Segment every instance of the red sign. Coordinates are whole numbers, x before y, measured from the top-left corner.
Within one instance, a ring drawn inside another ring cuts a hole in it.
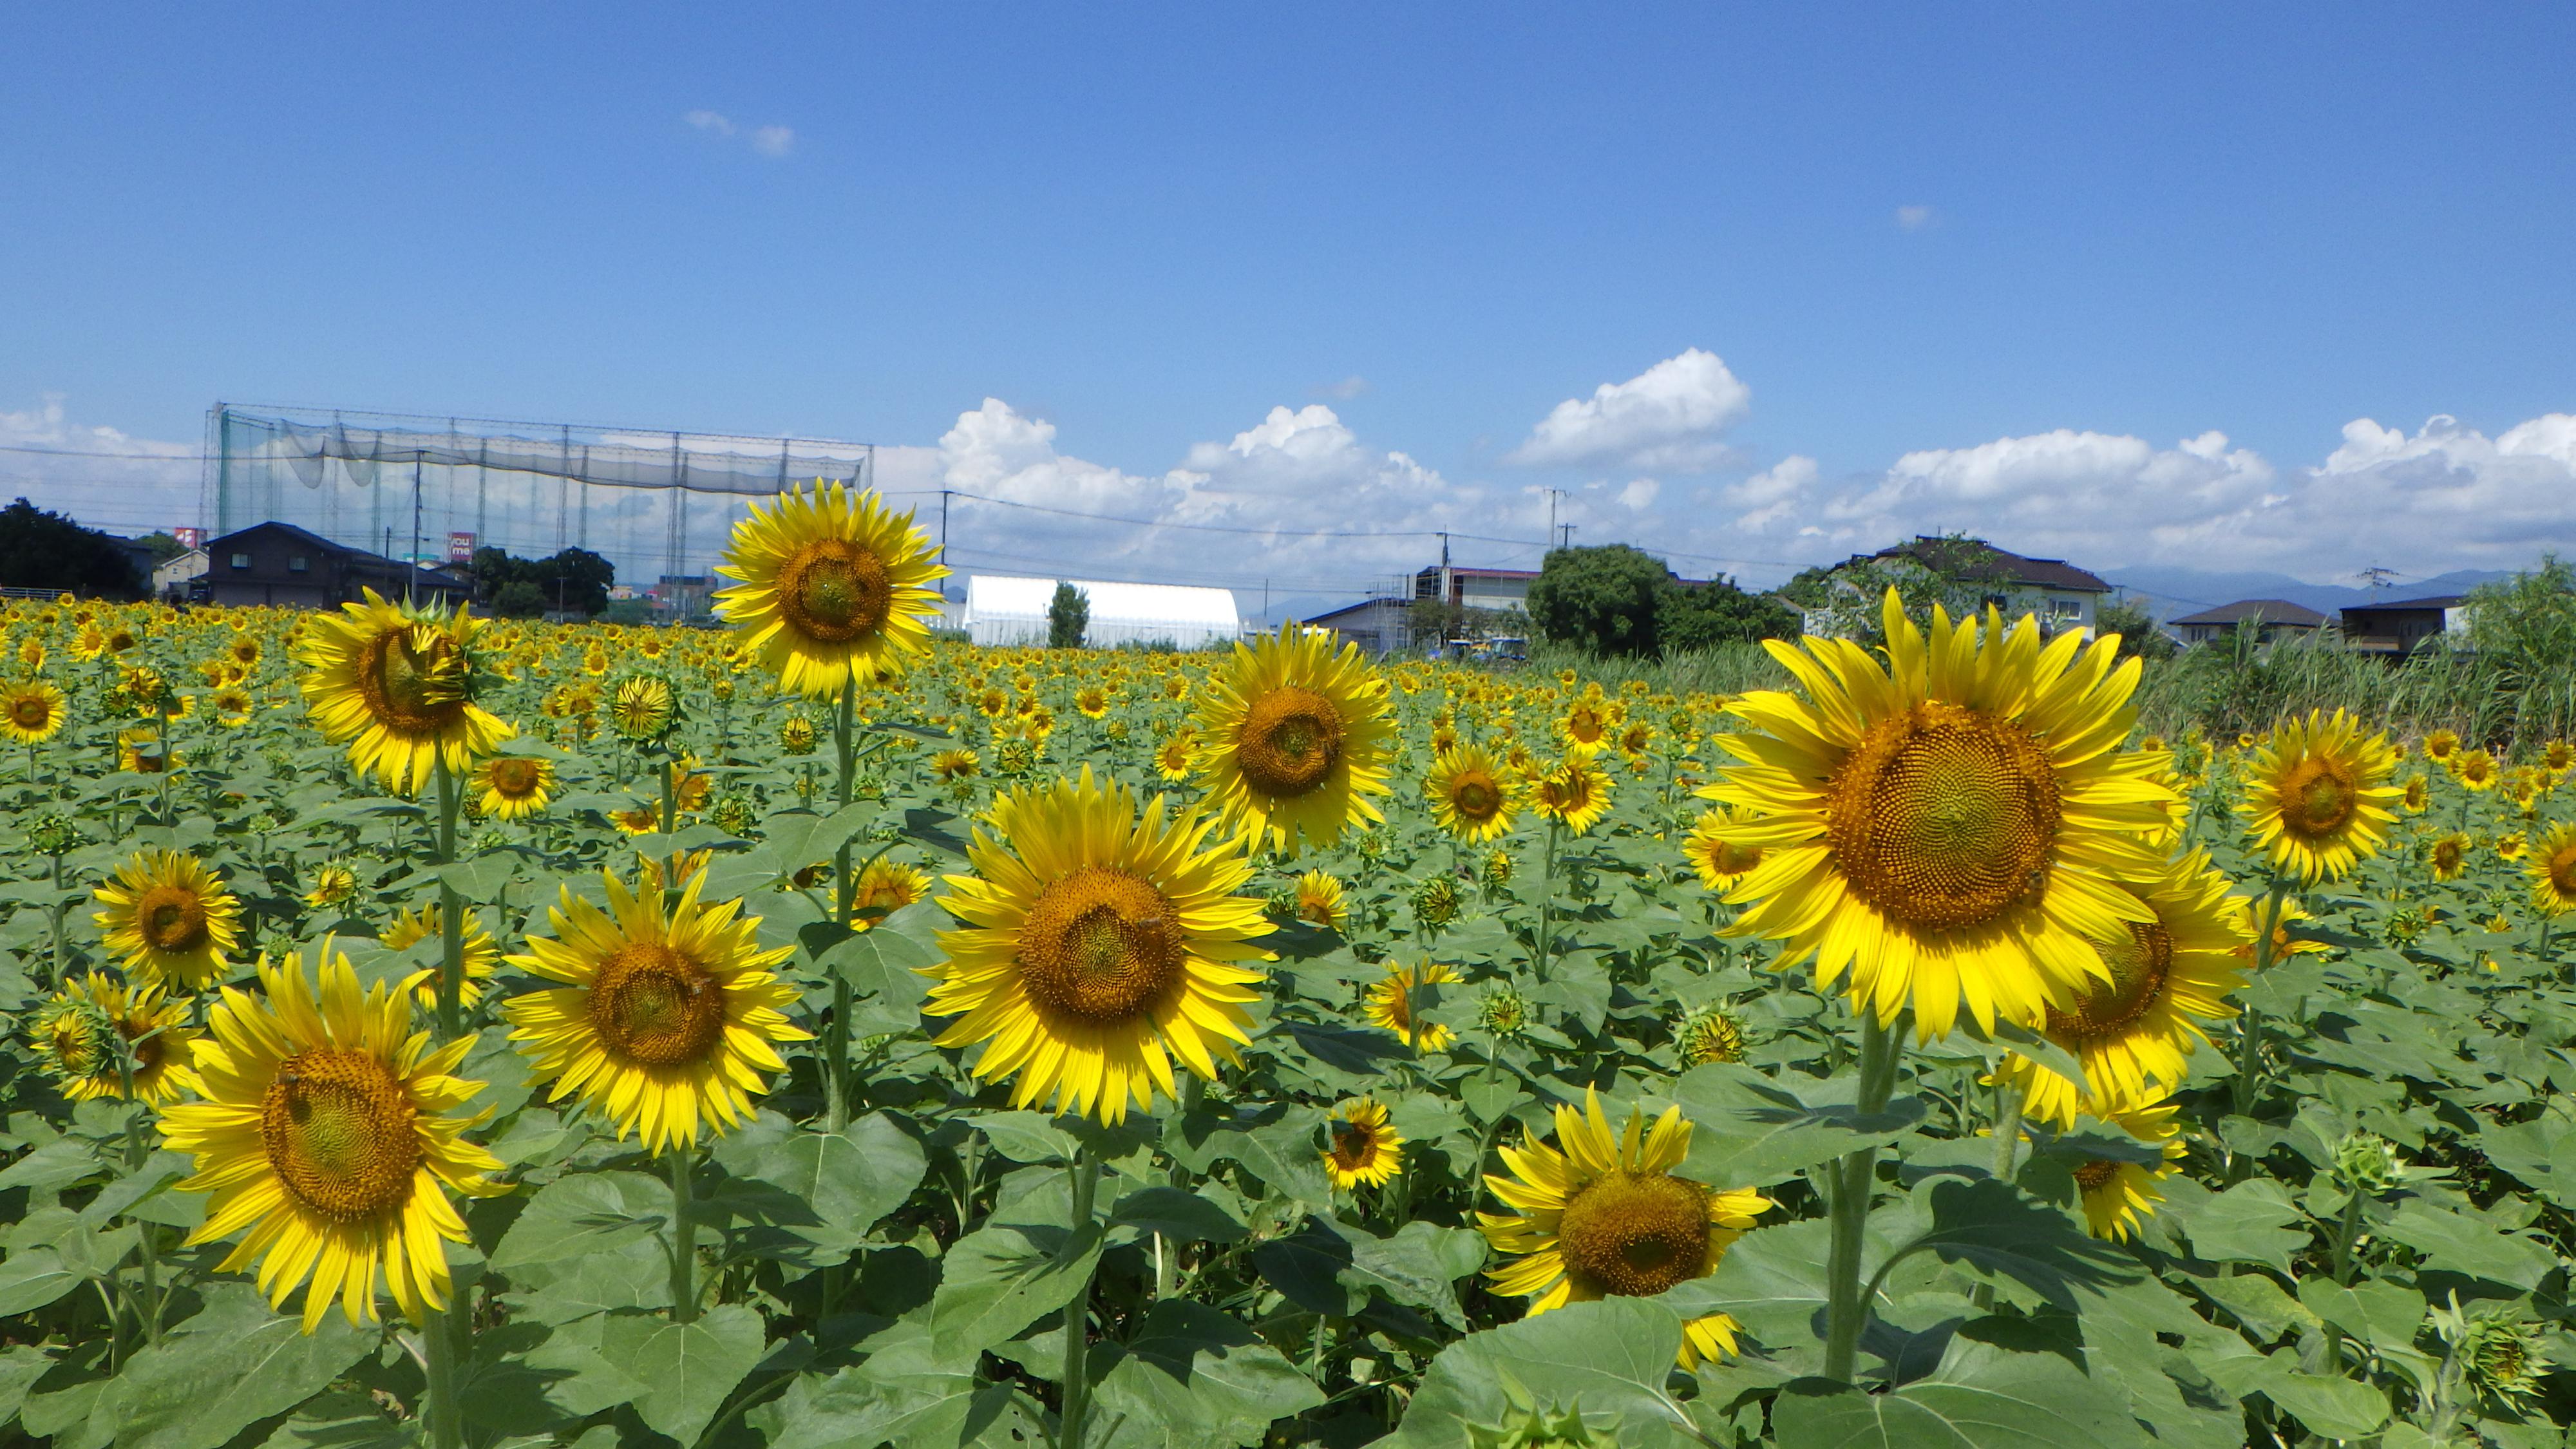
[[[476,545],[477,535],[470,531],[453,531],[448,534],[448,561],[460,564],[471,563]]]
[[[182,526],[171,529],[172,536],[184,549],[201,549],[205,541],[205,530],[198,527]]]

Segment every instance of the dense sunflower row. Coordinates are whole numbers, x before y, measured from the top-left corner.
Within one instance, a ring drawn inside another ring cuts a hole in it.
[[[873,1405],[869,1364],[904,1361],[831,1313],[899,1240],[761,1262],[823,1189],[742,1155],[845,1140],[870,1118],[952,1173],[881,1207],[945,1262],[1039,1200],[983,1158],[1063,1168],[1047,1242],[1093,1243],[1071,1289],[976,1346],[1002,1360],[942,1369],[1058,1445],[1125,1433],[1137,1347],[1172,1323],[1120,1294],[1223,1305],[1282,1376],[1247,1430],[1345,1443],[1350,1425],[1553,1414],[1491,1383],[1435,1412],[1457,1328],[1624,1299],[1671,1305],[1662,1354],[1710,1435],[1795,1438],[1773,1397],[1784,1375],[1867,1386],[1866,1336],[1900,1319],[1882,1221],[1922,1172],[2011,1186],[2017,1202],[2153,1260],[2170,1195],[2197,1170],[2232,1189],[2264,1155],[2239,1126],[2302,1099],[2312,1018],[2267,1020],[2252,988],[2338,942],[2311,910],[2351,914],[2364,870],[2519,882],[2482,903],[2495,930],[2576,910],[2576,827],[2552,816],[2576,750],[2511,763],[2438,732],[2405,750],[2345,715],[2315,715],[2236,741],[2137,739],[2117,641],[2045,636],[2032,618],[1907,619],[1890,595],[1884,652],[1824,638],[1772,649],[1792,689],[1677,697],[1641,683],[1370,662],[1324,633],[1292,628],[1214,655],[978,650],[932,639],[939,566],[920,532],[873,497],[822,484],[754,510],[726,556],[722,632],[504,623],[374,598],[327,615],[18,602],[0,610],[0,735],[25,748],[12,806],[34,889],[8,922],[21,975],[22,1107],[116,1107],[101,1162],[140,1175],[155,1137],[191,1168],[163,1186],[203,1212],[133,1222],[136,1284],[110,1274],[108,1372],[161,1344],[166,1252],[202,1276],[242,1272],[305,1333],[380,1322],[380,1292],[412,1326],[376,1384],[397,1420],[444,1444],[478,1441],[473,1364],[515,1351],[505,1326],[661,1317],[818,1345]],[[561,1320],[542,1264],[623,1230],[586,1218],[534,1248],[510,1225],[564,1195],[606,1193],[663,1246],[656,1296]],[[1380,1228],[1463,1266],[1374,1319],[1298,1278],[1292,1253],[1365,1253]],[[1814,1225],[1812,1345],[1731,1288],[1730,1251]],[[800,1368],[744,1364],[737,1431],[817,1440]],[[624,1400],[551,1400],[550,1434],[626,1420],[683,1442],[716,1432],[635,1385]],[[1231,1226],[1209,1241],[1132,1203],[1177,1188]],[[2370,1216],[2357,1189],[2320,1236],[2346,1282]],[[2443,917],[2380,898],[2380,939],[2405,950]],[[2253,1385],[2250,1425],[2311,1419],[2285,1387]],[[1926,1155],[1903,1101],[1946,1103],[1948,1153]],[[1772,1120],[1809,1122],[1796,1158],[1745,1145]],[[1957,1299],[1975,1314],[2034,1312],[1987,1281]],[[1098,1246],[1123,1230],[1145,1257],[1120,1268]]]

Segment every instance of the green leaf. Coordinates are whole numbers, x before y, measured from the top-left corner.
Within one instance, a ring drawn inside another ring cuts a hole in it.
[[[1088,1286],[1103,1245],[1104,1232],[1098,1223],[1086,1224],[1078,1234],[1059,1227],[994,1223],[960,1238],[944,1256],[942,1280],[930,1306],[930,1326],[937,1351],[950,1356],[969,1354],[1009,1340],[1038,1319],[1062,1309]]]
[[[898,1013],[907,1027],[918,1017],[918,1004],[925,998],[931,982],[919,972],[946,959],[943,953],[883,923],[871,929],[853,934],[822,953],[816,960],[817,969],[837,974],[847,981],[856,997],[873,998],[889,1012]],[[906,913],[923,909],[917,904]]]
[[[1174,1242],[1233,1243],[1247,1236],[1247,1228],[1210,1197],[1167,1186],[1152,1186],[1127,1193],[1111,1208],[1110,1224],[1133,1228],[1143,1233],[1157,1233]]]
[[[1664,1388],[1677,1363],[1683,1319],[1656,1299],[1612,1298],[1565,1307],[1461,1338],[1433,1359],[1395,1434],[1379,1442],[1383,1449],[1456,1449],[1466,1443],[1468,1425],[1498,1425],[1511,1409],[1505,1385],[1518,1384],[1541,1406],[1555,1411],[1578,1405],[1588,1425],[1601,1432],[1616,1424],[1615,1441],[1627,1449],[1698,1449],[1689,1418]]]
[[[377,1332],[352,1326],[336,1309],[324,1314],[313,1334],[304,1334],[299,1318],[274,1311],[249,1282],[210,1282],[203,1290],[205,1307],[158,1344],[138,1352],[100,1398],[92,1415],[112,1414],[119,1449],[215,1449],[253,1421],[288,1410],[319,1392],[378,1342]]]
[[[393,1420],[370,1398],[354,1392],[332,1390],[304,1404],[266,1439],[260,1449],[409,1449],[423,1440],[418,1422]]]
[[[56,1360],[34,1345],[18,1344],[0,1353],[0,1428],[15,1419],[34,1383],[53,1367]]]
[[[1670,1094],[1694,1126],[1691,1149],[1679,1174],[1726,1188],[1774,1184],[1803,1169],[1865,1147],[1889,1145],[1910,1132],[1925,1112],[1921,1102],[1910,1098],[1894,1101],[1882,1112],[1862,1115],[1850,1104],[1809,1098],[1740,1064],[1712,1064],[1695,1068],[1670,1084]],[[1812,1092],[1833,1091],[1833,1084],[1817,1083]]]
[[[1203,1109],[1184,1118],[1162,1144],[1175,1160],[1194,1171],[1208,1174],[1218,1159],[1232,1159],[1283,1196],[1314,1209],[1329,1209],[1332,1199],[1315,1136],[1326,1109],[1288,1103],[1274,1103],[1259,1109],[1228,1114]]]
[[[1905,1251],[1929,1251],[1944,1262],[1981,1276],[2014,1280],[2069,1313],[2078,1310],[2077,1288],[2096,1294],[2109,1286],[2135,1281],[2141,1275],[2134,1256],[2118,1246],[2098,1240],[2076,1228],[2064,1212],[2032,1200],[2012,1184],[1988,1179],[1974,1181],[1946,1176],[1927,1179],[1914,1191],[1912,1209],[1923,1230],[1906,1245]]]
[[[2256,1272],[2228,1276],[2214,1275],[2193,1280],[2196,1286],[2230,1315],[2259,1343],[2272,1344],[2291,1331],[2313,1327],[2318,1320],[2312,1309],[2288,1295],[2273,1278]]]
[[[2518,1179],[2562,1208],[2576,1208],[2576,1124],[2553,1112],[2529,1122],[2488,1128],[2478,1133],[2477,1144],[2494,1166]]]
[[[1165,1300],[1152,1306],[1135,1335],[1124,1346],[1104,1346],[1098,1365],[1092,1423],[1106,1427],[1102,1449],[1194,1449],[1207,1445],[1250,1446],[1260,1443],[1273,1423],[1324,1403],[1324,1395],[1280,1353],[1226,1313],[1186,1300]]]
[[[109,1169],[92,1143],[78,1138],[60,1138],[37,1147],[0,1172],[0,1190],[23,1187],[33,1191],[59,1190],[104,1173]]]
[[[1413,1220],[1387,1239],[1358,1228],[1343,1227],[1352,1260],[1339,1276],[1347,1287],[1375,1292],[1401,1305],[1427,1310],[1461,1332],[1469,1326],[1455,1293],[1455,1281],[1476,1271],[1485,1262],[1485,1241],[1477,1231]]]
[[[780,1221],[785,1230],[826,1246],[845,1247],[863,1239],[867,1231],[906,1200],[925,1174],[926,1158],[921,1145],[882,1114],[870,1114],[836,1134],[804,1130],[758,1138],[749,1151],[726,1157],[726,1169],[777,1188],[805,1209],[806,1222]]]
[[[2384,1236],[2422,1253],[2427,1268],[2490,1281],[2529,1291],[2557,1266],[2555,1256],[2539,1243],[2468,1214],[2446,1211],[2417,1199],[2404,1203],[2381,1231]]]
[[[2126,1393],[2095,1379],[2057,1352],[2013,1352],[1960,1332],[1933,1374],[1879,1395],[1823,1380],[1795,1380],[1773,1401],[1772,1418],[1779,1449],[2060,1449],[2071,1444],[2103,1449],[2149,1442],[2126,1408]]]
[[[1774,1349],[1821,1342],[1827,1294],[1824,1269],[1829,1257],[1830,1222],[1821,1217],[1752,1230],[1729,1246],[1715,1270],[1707,1277],[1686,1281],[1667,1291],[1660,1299],[1689,1320],[1720,1311],[1729,1314],[1757,1341]],[[1864,1262],[1882,1261],[1892,1248],[1881,1232],[1866,1240]]]
[[[1350,1242],[1331,1226],[1310,1217],[1298,1232],[1257,1245],[1252,1254],[1253,1265],[1264,1281],[1301,1309],[1329,1317],[1346,1317],[1356,1313],[1365,1301],[1364,1292],[1346,1281],[1344,1274],[1351,1267],[1353,1256]]]
[[[959,1359],[937,1352],[927,1323],[908,1318],[867,1341],[868,1360],[826,1378],[801,1376],[776,1403],[756,1410],[748,1417],[767,1437],[769,1449],[877,1449],[888,1444],[917,1449],[1020,1449],[1045,1438],[1031,1405],[1008,1385],[982,1383],[975,1374],[976,1354]]]
[[[49,1305],[75,1290],[85,1279],[85,1275],[67,1266],[52,1246],[31,1246],[14,1251],[0,1266],[0,1317],[12,1316]]]
[[[2384,1354],[2411,1349],[2428,1310],[2424,1294],[2402,1285],[2366,1280],[2348,1287],[2320,1277],[2303,1279],[2298,1286],[2298,1298],[2321,1319]]]
[[[635,1412],[648,1426],[686,1445],[693,1443],[731,1393],[761,1357],[765,1336],[761,1314],[747,1305],[733,1304],[717,1306],[687,1324],[674,1323],[658,1315],[626,1314],[608,1316],[601,1340],[602,1356],[649,1387],[633,1401]]]
[[[981,1113],[971,1119],[973,1126],[984,1135],[992,1149],[1011,1161],[1034,1165],[1050,1165],[1071,1162],[1079,1148],[1079,1142],[1047,1115],[1025,1110]]]
[[[2304,1218],[2281,1185],[2269,1179],[2253,1178],[2212,1196],[2175,1223],[2197,1256],[2211,1262],[2256,1262],[2290,1277],[2290,1256],[2307,1248],[2311,1240]]]
[[[651,1237],[667,1224],[673,1191],[667,1183],[637,1172],[609,1171],[582,1174],[561,1179],[537,1191],[490,1257],[493,1269],[503,1271],[556,1262]]]
[[[2389,1403],[2383,1392],[2345,1378],[2304,1372],[2296,1348],[2282,1348],[2267,1356],[2224,1359],[2207,1365],[2212,1378],[2240,1398],[2259,1392],[2318,1435],[2332,1439],[2359,1439],[2376,1432],[2389,1418]]]

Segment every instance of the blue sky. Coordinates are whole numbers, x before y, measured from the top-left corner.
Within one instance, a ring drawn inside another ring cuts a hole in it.
[[[197,442],[206,404],[224,398],[851,438],[891,445],[886,477],[1099,511],[1260,527],[1448,527],[1533,540],[1552,485],[1588,541],[1647,540],[1756,579],[1936,526],[2093,563],[2268,567],[2322,581],[2375,561],[2412,575],[2515,564],[2576,539],[2576,398],[2570,10],[2543,7],[2187,6],[1500,7],[684,9],[448,5],[401,14],[255,6],[19,15],[0,117],[11,182],[0,225],[0,431],[26,443]],[[1071,526],[991,509],[994,545],[1139,577],[1211,564],[1210,534]],[[0,454],[0,480],[129,524],[176,468]],[[1255,541],[1224,548],[1318,584],[1408,567],[1425,541]]]

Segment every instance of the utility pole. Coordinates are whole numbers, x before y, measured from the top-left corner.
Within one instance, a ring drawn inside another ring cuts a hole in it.
[[[2383,567],[2374,565],[2361,571],[2356,577],[2371,591],[2374,596],[2394,582],[2396,575],[2394,571]]]

